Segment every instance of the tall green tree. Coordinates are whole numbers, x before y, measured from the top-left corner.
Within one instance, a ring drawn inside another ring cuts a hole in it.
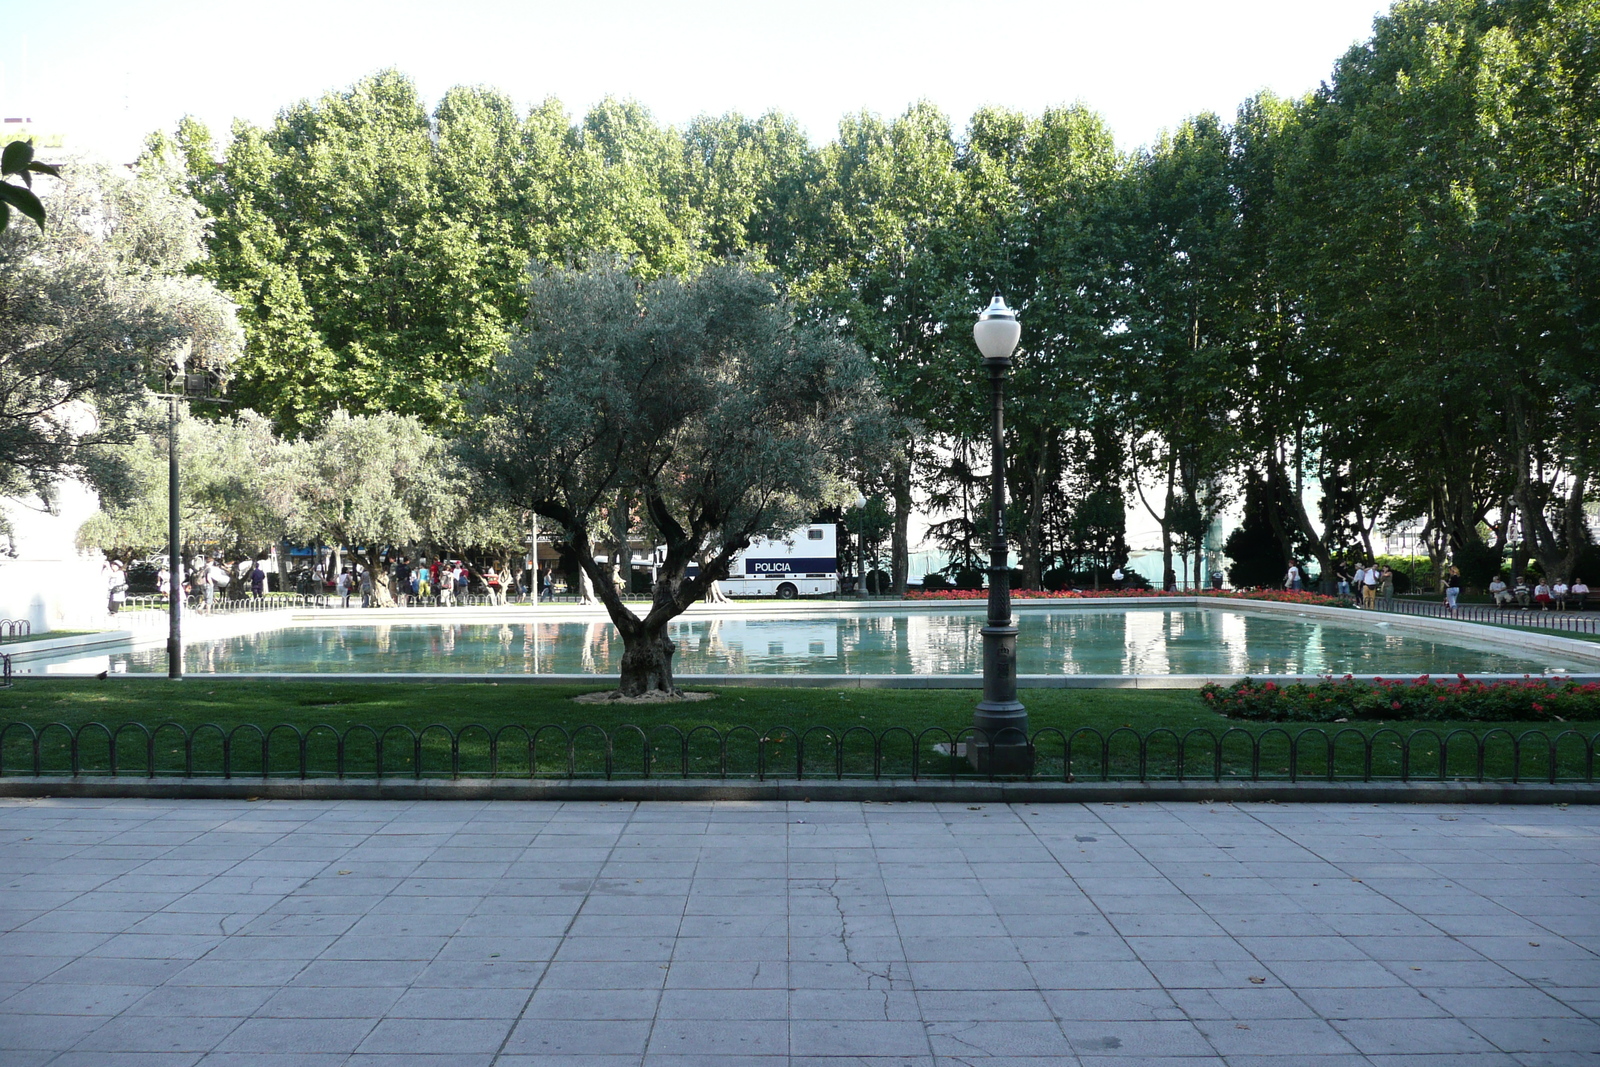
[[[1596,282],[1589,270],[1600,242],[1595,175],[1600,169],[1597,10],[1590,0],[1405,0],[1378,21],[1372,41],[1346,54],[1308,112],[1306,148],[1294,177],[1301,210],[1324,236],[1304,259],[1308,322],[1320,347],[1337,352],[1363,381],[1343,410],[1362,424],[1364,451],[1379,460],[1396,515],[1422,517],[1443,546],[1457,554],[1482,554],[1480,526],[1491,511],[1516,512],[1529,547],[1550,573],[1568,573],[1588,532],[1582,506],[1594,483],[1597,437],[1592,421],[1565,415],[1593,407],[1600,381],[1594,326]]]
[[[1197,556],[1194,574],[1198,577],[1199,534],[1221,506],[1222,479],[1234,469],[1239,444],[1228,407],[1238,339],[1229,313],[1234,287],[1242,272],[1237,239],[1238,203],[1230,179],[1231,137],[1214,115],[1199,115],[1141,154],[1126,176],[1118,207],[1117,319],[1124,328],[1115,337],[1123,351],[1116,367],[1119,423],[1126,434],[1129,478],[1139,499],[1161,528],[1164,572],[1175,577],[1174,553],[1180,541]]]
[[[890,123],[866,112],[843,120],[836,140],[822,150],[821,179],[813,187],[803,229],[804,239],[787,266],[796,298],[820,321],[842,323],[870,356],[890,408],[904,420],[900,451],[888,468],[895,520],[890,571],[896,593],[906,588],[915,468],[951,410],[945,399],[961,387],[961,369],[938,356],[946,326],[955,317],[970,318],[970,284],[954,284],[960,270],[948,223],[961,206],[961,186],[955,170],[956,144],[947,116],[923,101]]]

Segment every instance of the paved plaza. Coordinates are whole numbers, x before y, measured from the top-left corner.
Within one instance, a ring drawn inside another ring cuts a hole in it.
[[[1600,1065],[1600,808],[1165,804],[358,802],[0,800],[0,1067],[369,1065],[533,1066],[1067,1064],[1263,1067]]]

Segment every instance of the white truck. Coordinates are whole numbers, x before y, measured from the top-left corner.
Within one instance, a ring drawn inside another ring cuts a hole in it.
[[[768,596],[791,599],[801,595],[832,594],[839,590],[837,527],[831,524],[813,524],[799,528],[778,539],[757,538],[730,563],[729,576],[721,582],[724,592],[733,597]],[[698,565],[690,564],[689,576],[698,574]]]

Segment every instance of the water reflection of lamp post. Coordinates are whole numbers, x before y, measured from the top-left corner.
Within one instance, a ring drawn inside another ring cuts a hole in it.
[[[857,548],[857,567],[859,579],[858,595],[865,596],[871,592],[868,586],[868,569],[866,559],[865,530],[865,512],[868,502],[864,494],[859,492],[854,503],[858,515]]]
[[[1005,532],[1005,452],[1003,434],[1004,385],[1013,352],[1020,339],[1020,326],[1015,313],[997,292],[974,326],[974,338],[989,374],[991,389],[992,532],[987,624],[982,630],[984,699],[974,709],[974,735],[968,746],[969,760],[979,771],[1009,773],[1029,770],[1032,764],[1026,708],[1017,700],[1016,669],[1017,630],[1011,616],[1007,543]]]

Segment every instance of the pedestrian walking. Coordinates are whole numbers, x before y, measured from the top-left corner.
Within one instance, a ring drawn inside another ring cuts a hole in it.
[[[1459,567],[1450,566],[1445,592],[1448,610],[1453,613],[1457,610],[1457,606],[1462,587],[1462,579]]]
[[[108,566],[106,574],[108,601],[108,612],[113,615],[117,614],[125,602],[128,588],[126,573],[120,561],[112,560]]]

